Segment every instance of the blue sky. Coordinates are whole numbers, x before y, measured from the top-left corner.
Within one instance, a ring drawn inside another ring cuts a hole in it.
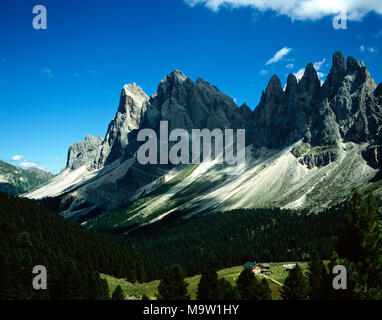
[[[327,5],[319,5],[317,0],[266,1],[258,0],[108,0],[68,0],[64,1],[50,0],[1,0],[0,8],[0,159],[25,167],[37,166],[56,173],[65,166],[68,147],[74,142],[84,139],[86,134],[104,136],[108,125],[117,110],[120,92],[124,84],[135,82],[149,95],[155,93],[158,82],[170,72],[178,68],[192,79],[203,78],[236,100],[240,106],[244,101],[253,109],[258,103],[262,91],[273,74],[278,74],[284,85],[288,73],[301,74],[303,68],[310,62],[314,62],[323,80],[329,71],[333,52],[340,49],[346,56],[351,55],[365,62],[376,82],[382,82],[382,3],[374,0],[349,0],[347,30],[333,29],[332,20],[343,0],[322,1]],[[33,30],[33,7],[37,4],[47,7],[48,30]]]

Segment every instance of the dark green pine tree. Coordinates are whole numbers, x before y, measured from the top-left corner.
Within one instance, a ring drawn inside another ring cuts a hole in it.
[[[232,285],[226,280],[223,278],[218,280],[218,293],[216,301],[217,300],[232,300],[230,301],[236,300],[240,300],[240,295],[239,291],[237,287]]]
[[[381,217],[374,197],[370,196],[364,200],[356,193],[353,197],[352,203],[346,215],[347,225],[346,230],[340,237],[338,243],[338,252],[337,257],[332,260],[332,265],[343,265],[347,268],[348,284],[348,290],[336,290],[335,296],[343,296],[346,291],[351,293],[353,299],[382,299],[382,230]],[[345,291],[342,295],[340,291]]]
[[[259,294],[260,300],[272,300],[271,290],[270,290],[268,282],[264,277],[261,281],[259,288]]]
[[[0,252],[0,300],[9,300],[11,297],[11,282],[10,280],[11,274],[9,266],[8,260],[4,254]]]
[[[262,281],[258,280],[252,271],[252,270],[245,268],[240,274],[236,283],[242,300],[266,300],[271,299],[270,292],[268,284],[264,278],[266,284]]]
[[[106,280],[100,278],[100,275],[96,272],[89,272],[88,275],[88,284],[87,282],[86,286],[88,289],[88,293],[86,297],[86,299],[91,300],[108,300],[109,298],[109,291],[108,286]]]
[[[102,300],[109,300],[110,298],[110,294],[108,284],[106,279],[101,279],[100,284],[100,297],[102,297]]]
[[[120,285],[118,285],[115,289],[113,293],[112,294],[112,300],[124,300],[124,296],[123,291]]]
[[[308,264],[308,275],[307,273],[309,299],[314,300],[325,300],[329,298],[329,294],[331,282],[327,271],[317,251],[315,249],[310,255],[310,260]]]
[[[159,294],[158,295],[158,300],[189,300],[190,297],[187,291],[187,287],[188,285],[185,281],[183,272],[180,266],[175,266],[165,270],[163,278],[160,282],[158,289]]]
[[[253,300],[253,293],[256,279],[252,271],[251,270],[246,268],[240,274],[236,283],[238,289],[240,293],[242,300]]]
[[[145,294],[143,295],[141,300],[147,301],[151,299]]]
[[[217,300],[218,290],[218,277],[217,273],[213,270],[211,269],[207,269],[204,273],[203,271],[200,281],[198,285],[197,298],[197,300]]]
[[[306,300],[308,297],[308,293],[307,282],[300,267],[297,263],[296,266],[291,270],[290,270],[288,275],[284,282],[284,286],[280,289],[282,300]]]

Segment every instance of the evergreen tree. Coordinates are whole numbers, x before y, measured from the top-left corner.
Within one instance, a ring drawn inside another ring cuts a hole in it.
[[[308,297],[308,292],[306,280],[300,267],[297,263],[293,269],[289,271],[287,278],[285,279],[284,286],[280,289],[281,297],[285,300],[306,300]]]
[[[102,300],[108,300],[110,299],[109,292],[108,284],[106,279],[101,279],[100,286],[100,296]]]
[[[331,283],[328,273],[323,263],[320,259],[318,252],[315,249],[310,256],[310,260],[308,264],[308,272],[307,276],[308,280],[308,288],[309,298],[312,300],[323,300],[328,299],[328,296]]]
[[[9,265],[8,260],[4,254],[0,252],[0,300],[5,300],[10,299],[11,290],[10,273]]]
[[[216,272],[211,269],[207,269],[202,275],[200,281],[198,285],[197,298],[197,300],[217,300],[218,290],[218,276]]]
[[[265,283],[257,279],[252,271],[252,270],[245,268],[240,274],[236,283],[242,300],[264,300],[271,299],[270,292],[268,284],[264,278]]]
[[[187,291],[187,287],[188,285],[185,281],[183,272],[180,266],[175,266],[165,270],[164,276],[159,285],[158,290],[159,294],[158,295],[158,300],[189,300],[190,297]]]
[[[146,301],[151,299],[145,294],[143,295],[141,300],[145,300]]]
[[[260,285],[259,294],[260,300],[272,300],[271,290],[270,290],[268,282],[264,277],[261,281]]]
[[[382,230],[381,217],[375,200],[372,195],[364,200],[356,193],[353,197],[352,203],[346,214],[347,226],[346,230],[339,239],[338,248],[338,253],[333,260],[333,265],[343,265],[347,268],[348,282],[348,290],[340,290],[351,292],[352,298],[359,299],[382,299]],[[343,295],[347,293],[341,293],[337,291],[336,295]]]
[[[217,300],[231,300],[231,301],[235,300],[239,300],[241,299],[239,291],[237,287],[232,285],[226,280],[223,278],[218,280],[218,292],[216,301]]]
[[[112,300],[124,300],[124,294],[122,289],[120,285],[118,285],[115,289],[113,293],[112,294]]]

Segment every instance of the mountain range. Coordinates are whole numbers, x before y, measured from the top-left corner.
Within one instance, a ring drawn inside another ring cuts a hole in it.
[[[18,195],[33,190],[52,179],[54,175],[50,173],[40,169],[36,168],[31,168],[25,169],[18,167],[12,165],[4,161],[0,160],[0,191],[9,194],[14,195]]]
[[[336,52],[333,56],[332,69],[322,85],[313,64],[309,63],[302,78],[298,80],[294,74],[289,75],[284,90],[279,77],[273,76],[262,96],[260,102],[253,111],[245,104],[238,107],[233,99],[221,92],[218,88],[199,78],[194,82],[180,71],[171,72],[160,82],[156,93],[149,97],[135,84],[125,85],[122,90],[116,115],[109,125],[105,138],[88,135],[83,141],[75,143],[69,148],[66,168],[42,187],[27,194],[26,197],[40,200],[64,216],[90,225],[100,220],[109,221],[114,228],[129,228],[161,220],[169,216],[190,217],[197,214],[210,213],[240,208],[255,208],[274,207],[295,209],[299,208],[316,211],[332,206],[348,198],[355,190],[372,191],[378,196],[382,196],[382,84],[376,83],[363,63],[352,57],[345,58],[342,53]],[[236,176],[228,174],[232,168],[218,164],[213,160],[196,165],[140,165],[137,160],[137,151],[141,143],[136,141],[139,129],[149,128],[159,132],[160,121],[168,121],[169,130],[180,128],[190,131],[194,129],[246,129],[246,167],[244,173]]]

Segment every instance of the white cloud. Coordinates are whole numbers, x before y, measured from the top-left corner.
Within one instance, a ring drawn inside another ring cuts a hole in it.
[[[27,168],[31,168],[39,166],[38,165],[37,163],[30,161],[24,161],[20,163],[20,166]]]
[[[372,47],[366,47],[365,45],[361,45],[360,48],[361,52],[365,52],[366,51],[370,53],[372,55],[376,54],[379,51],[376,48]]]
[[[302,76],[303,77],[305,70],[305,68],[303,68],[299,70],[295,73],[293,73],[296,77],[298,81],[301,80]]]
[[[25,156],[21,155],[14,155],[11,159],[14,161],[21,161],[21,159]]]
[[[45,74],[50,78],[53,78],[53,73],[51,69],[49,68],[44,68],[40,70],[42,71],[41,72]]]
[[[294,66],[294,64],[290,63],[291,64],[287,64],[286,67],[288,69],[292,69]]]
[[[269,11],[275,11],[277,14],[287,16],[294,20],[319,20],[328,16],[333,16],[345,11],[349,20],[356,21],[362,20],[365,15],[373,11],[381,15],[382,15],[382,1],[378,0],[287,0],[230,0],[183,0],[192,7],[198,4],[204,5],[210,9],[216,11],[223,7],[228,6],[232,8],[249,7],[256,9],[262,12]]]
[[[313,65],[317,72],[318,71],[319,71],[324,63],[325,63],[326,59],[324,57],[323,60],[318,62],[315,62]]]
[[[272,64],[277,62],[279,61],[288,54],[293,49],[286,47],[285,47],[280,50],[270,59],[266,62],[266,65]]]
[[[264,69],[266,70],[261,70],[260,73],[260,75],[268,75],[269,74],[269,70],[268,70]]]

